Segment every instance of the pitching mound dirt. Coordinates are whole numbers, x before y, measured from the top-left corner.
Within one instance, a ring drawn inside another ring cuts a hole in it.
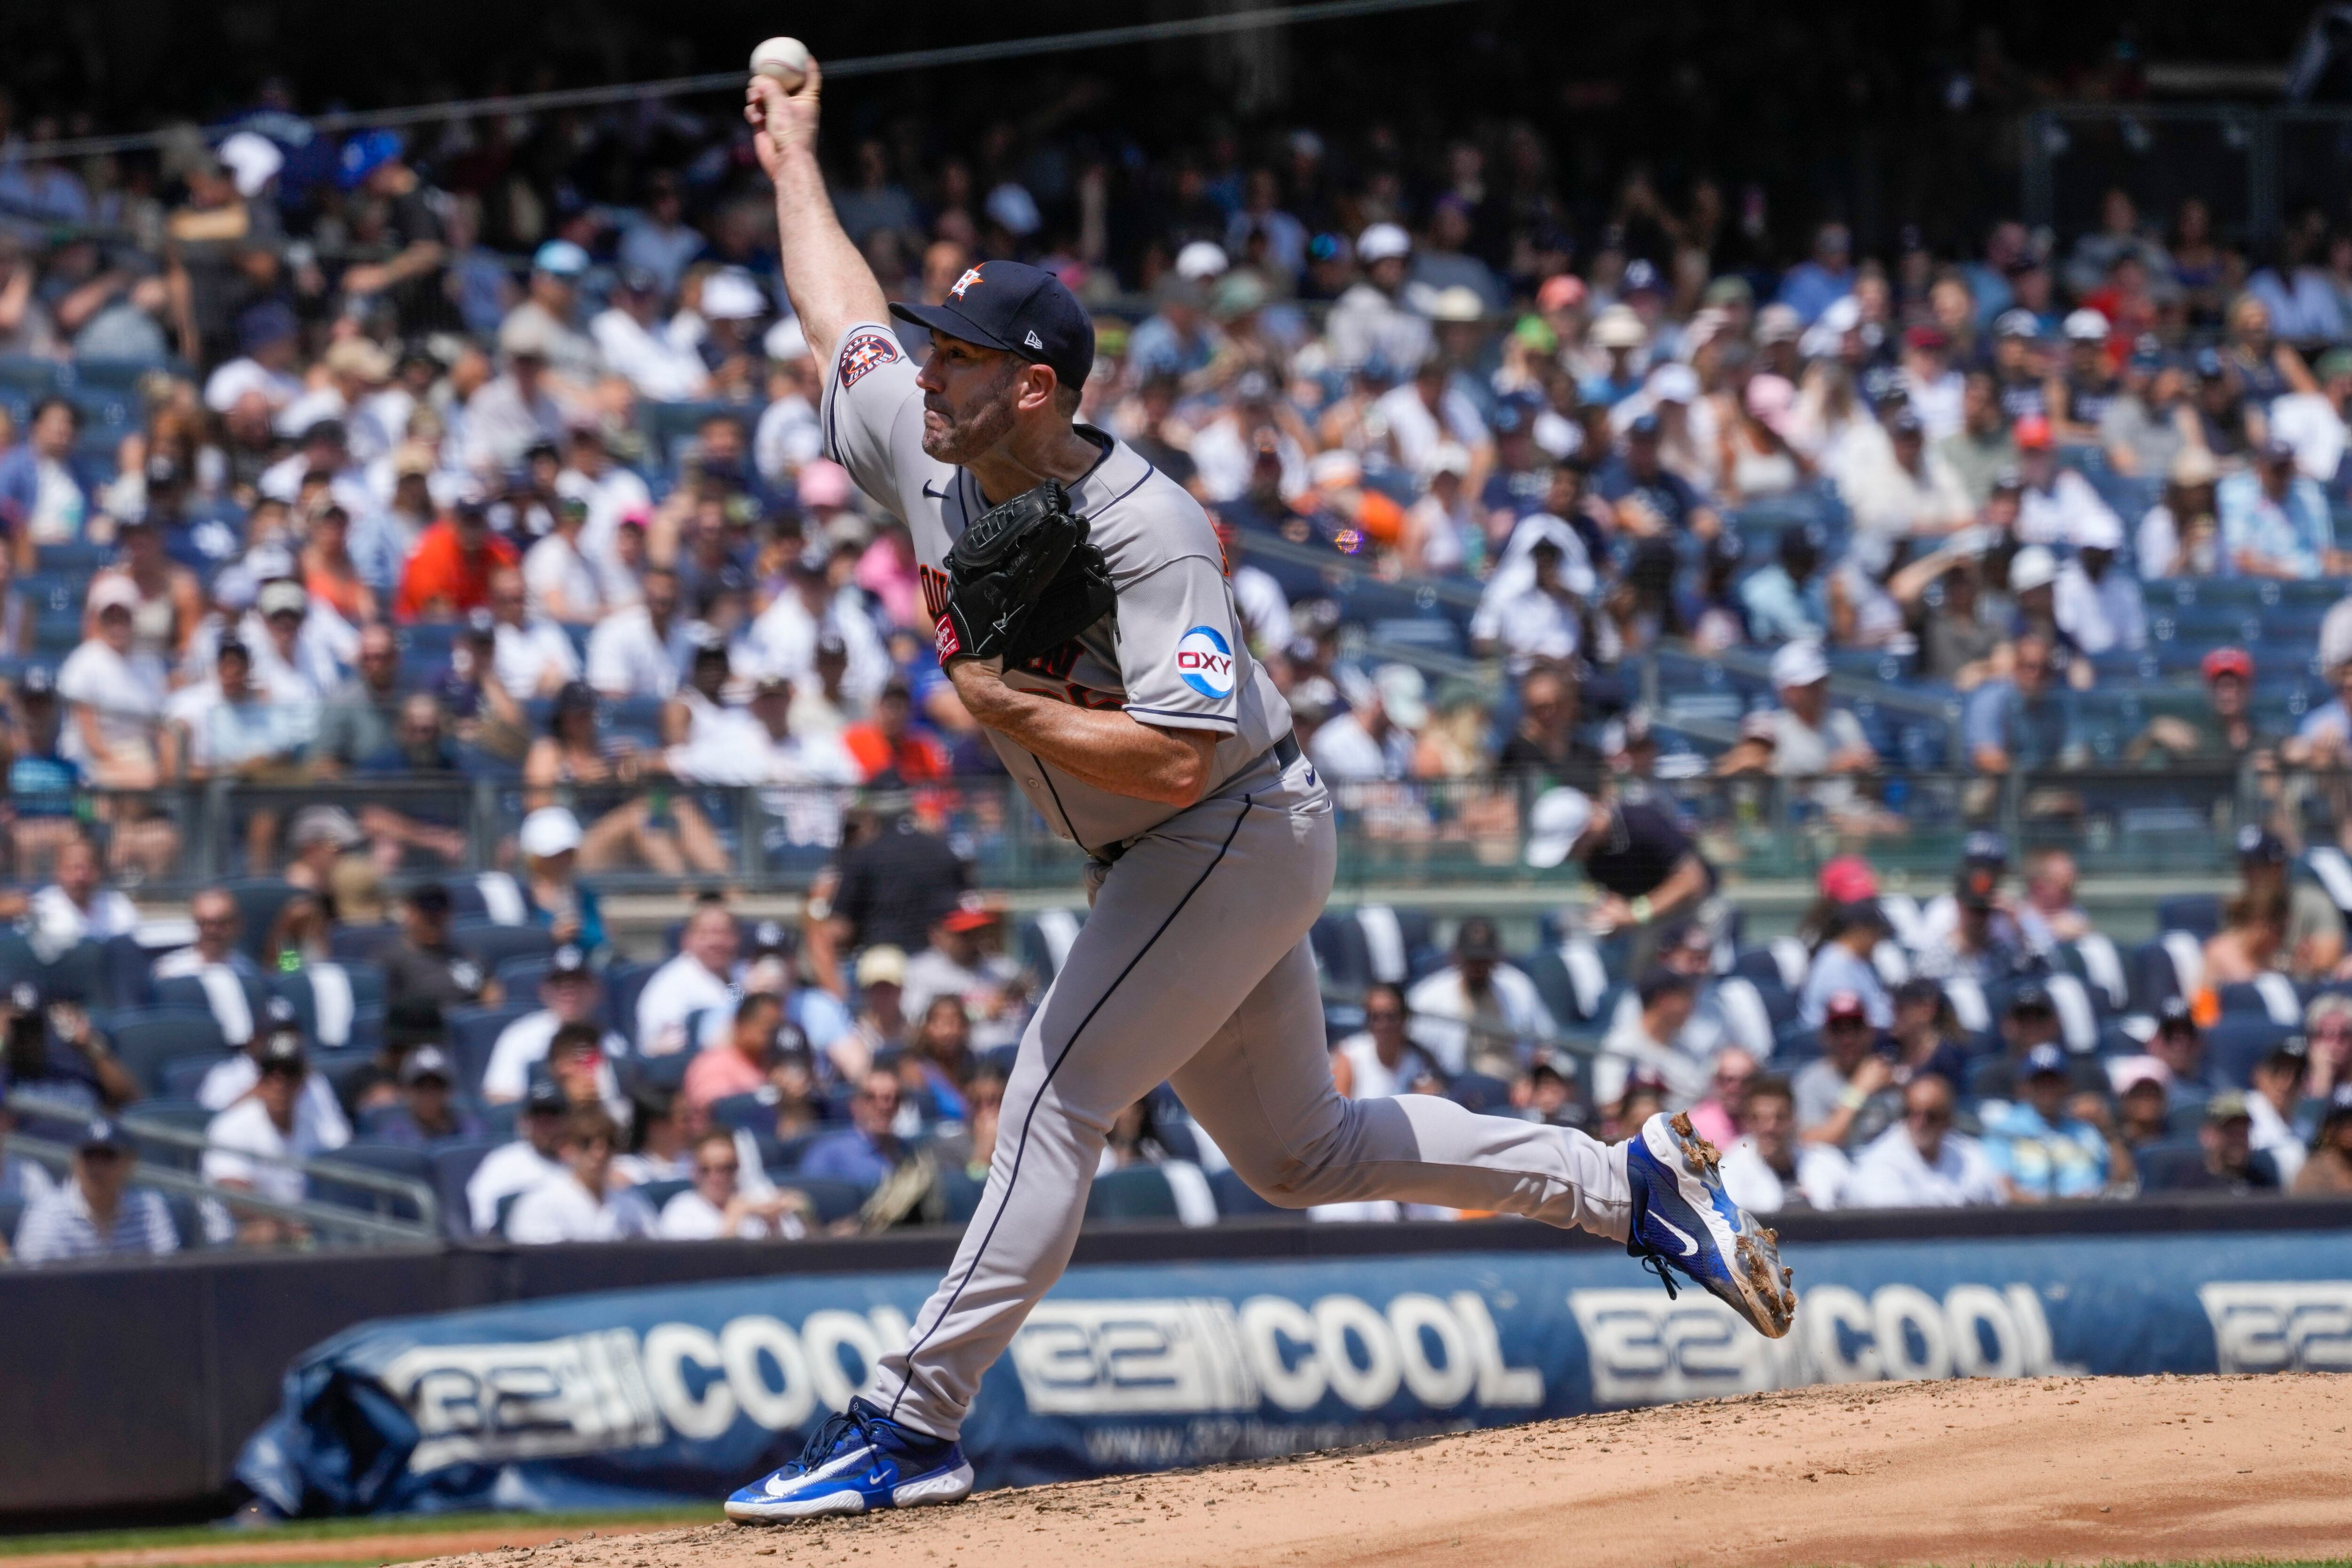
[[[1654,1408],[1236,1468],[992,1492],[956,1507],[763,1529],[720,1525],[546,1548],[530,1553],[530,1568],[784,1568],[866,1559],[918,1568],[1158,1568],[1183,1564],[1538,1564],[1612,1565],[1967,1563],[2340,1556],[2352,1550],[2352,1486],[2345,1460],[2352,1383],[2315,1375],[1864,1384]],[[482,1568],[482,1555],[444,1561]]]

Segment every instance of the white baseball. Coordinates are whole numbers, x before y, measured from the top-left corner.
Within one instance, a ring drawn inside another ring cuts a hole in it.
[[[807,47],[796,37],[780,37],[762,41],[752,52],[750,64],[753,74],[772,78],[788,91],[797,90],[806,79],[810,56]]]

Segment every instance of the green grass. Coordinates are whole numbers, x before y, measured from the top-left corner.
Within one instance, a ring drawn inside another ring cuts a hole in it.
[[[579,1532],[615,1527],[677,1527],[715,1522],[721,1517],[715,1506],[690,1505],[663,1509],[546,1514],[493,1511],[435,1514],[408,1514],[297,1521],[247,1533],[204,1524],[103,1531],[37,1534],[0,1538],[0,1564],[9,1557],[58,1552],[94,1552],[163,1549],[178,1545],[223,1546],[244,1538],[257,1543],[368,1538],[393,1535],[429,1535],[506,1527],[536,1531],[552,1527]],[[330,1549],[320,1553],[319,1564],[381,1560],[382,1553],[339,1557]],[[274,1563],[271,1568],[304,1568],[303,1564]]]

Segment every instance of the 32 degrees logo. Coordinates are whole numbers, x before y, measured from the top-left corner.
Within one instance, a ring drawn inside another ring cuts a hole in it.
[[[1186,685],[1199,694],[1216,701],[1230,697],[1234,689],[1234,659],[1231,648],[1220,632],[1206,626],[1194,626],[1181,636],[1175,654],[1177,671]]]

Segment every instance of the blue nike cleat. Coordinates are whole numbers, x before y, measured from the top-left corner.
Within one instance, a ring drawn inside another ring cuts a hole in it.
[[[1780,1338],[1789,1332],[1798,1302],[1789,1285],[1790,1271],[1780,1263],[1775,1232],[1759,1226],[1732,1201],[1720,1183],[1717,1151],[1695,1131],[1687,1113],[1653,1114],[1627,1146],[1627,1170],[1634,1211],[1626,1248],[1665,1283],[1670,1298],[1677,1291],[1669,1270],[1678,1270],[1719,1298],[1766,1337]]]
[[[799,1458],[730,1496],[725,1505],[726,1517],[740,1523],[780,1522],[824,1515],[861,1513],[879,1509],[950,1503],[961,1500],[972,1490],[974,1472],[957,1442],[932,1437],[890,1419],[862,1398],[855,1398],[846,1411],[828,1417],[808,1441]]]

